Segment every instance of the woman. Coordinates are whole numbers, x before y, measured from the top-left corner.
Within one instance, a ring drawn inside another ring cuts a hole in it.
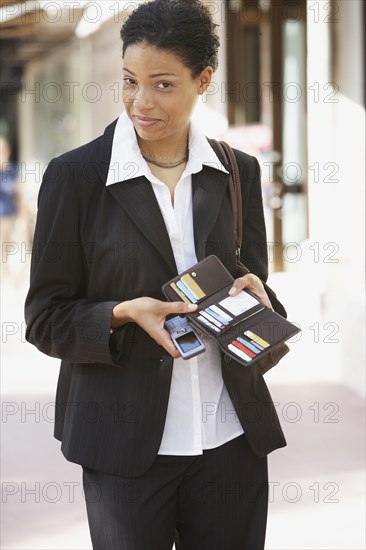
[[[245,368],[222,354],[212,339],[206,339],[206,353],[186,361],[180,357],[163,325],[168,314],[184,314],[195,308],[182,302],[165,303],[160,286],[209,254],[216,254],[235,278],[236,261],[227,170],[190,118],[196,99],[207,90],[217,63],[218,40],[210,14],[199,0],[154,0],[139,6],[122,27],[125,112],[97,139],[50,162],[40,191],[30,288],[26,304],[27,338],[43,352],[62,359],[57,395],[56,438],[60,439],[65,458],[82,465],[89,524],[94,549],[170,549],[175,541],[177,550],[258,549],[264,546],[267,509],[267,453],[286,444],[272,401],[259,369]],[[236,151],[242,182],[244,244],[241,257],[253,273],[235,280],[233,295],[248,287],[267,305],[271,305],[261,281],[267,278],[266,242],[258,162],[252,157]]]

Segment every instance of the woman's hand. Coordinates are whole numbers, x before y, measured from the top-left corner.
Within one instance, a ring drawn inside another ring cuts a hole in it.
[[[229,296],[237,296],[242,289],[246,288],[256,295],[261,302],[269,308],[273,309],[270,301],[262,283],[260,279],[256,275],[249,273],[235,280],[232,287],[229,292]]]
[[[159,300],[148,297],[142,297],[118,304],[113,308],[112,328],[116,328],[128,322],[135,322],[174,358],[179,358],[180,356],[171,339],[169,333],[165,330],[164,325],[167,316],[171,314],[182,314],[191,313],[197,309],[197,305],[180,302],[163,302]]]

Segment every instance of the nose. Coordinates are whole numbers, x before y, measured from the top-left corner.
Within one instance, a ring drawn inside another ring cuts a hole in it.
[[[151,92],[146,88],[142,86],[138,86],[138,87],[135,92],[133,98],[133,102],[139,105],[140,108],[146,109],[150,109],[154,107],[154,104]]]

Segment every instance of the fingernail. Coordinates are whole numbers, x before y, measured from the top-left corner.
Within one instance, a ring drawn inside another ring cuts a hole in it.
[[[233,287],[229,290],[229,295],[233,295],[236,289],[237,288]]]
[[[188,309],[192,311],[197,309],[197,305],[195,304],[188,304]]]

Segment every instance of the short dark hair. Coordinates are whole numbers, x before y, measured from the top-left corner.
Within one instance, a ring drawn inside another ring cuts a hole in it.
[[[218,50],[220,43],[216,30],[217,26],[214,22],[208,9],[200,0],[152,0],[137,7],[127,19],[121,29],[121,38],[123,42],[123,55],[129,46],[137,44],[145,44],[173,52],[190,69],[193,78],[197,77],[205,67],[210,66],[216,71],[218,64]]]

